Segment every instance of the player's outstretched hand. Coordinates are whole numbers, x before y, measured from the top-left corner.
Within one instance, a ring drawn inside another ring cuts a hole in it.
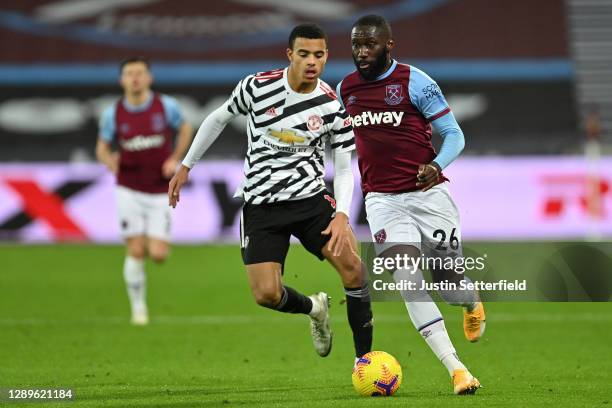
[[[172,178],[169,183],[168,194],[169,201],[169,205],[174,209],[180,200],[180,191],[182,187],[188,180],[189,172],[189,168],[183,165],[182,165],[175,175]]]
[[[350,226],[348,222],[348,216],[341,212],[337,212],[335,217],[332,220],[328,226],[322,233],[324,235],[331,235],[326,248],[331,252],[334,257],[340,256],[344,247],[347,246],[354,254],[355,250],[352,248]]]
[[[430,163],[421,165],[420,164],[417,176],[417,180],[416,186],[422,189],[423,192],[428,190],[438,183],[439,178],[441,171],[440,167],[434,162]]]

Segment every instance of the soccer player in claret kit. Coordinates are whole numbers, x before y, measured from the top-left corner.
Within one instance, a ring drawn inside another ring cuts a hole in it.
[[[121,232],[126,242],[126,254],[123,271],[132,313],[131,322],[136,325],[146,325],[149,320],[146,298],[146,279],[144,263],[147,256],[155,262],[162,263],[168,257],[171,226],[171,215],[167,205],[167,185],[192,140],[193,128],[184,120],[176,100],[168,96],[152,92],[151,87],[153,79],[148,62],[142,58],[130,58],[120,64],[120,83],[124,91],[123,97],[104,111],[101,117],[96,153],[98,160],[107,166],[117,177],[116,195]],[[118,148],[118,152],[112,152],[114,142]],[[175,134],[177,138],[176,146],[172,147]]]
[[[464,145],[464,137],[438,85],[420,69],[392,60],[390,53],[394,45],[390,26],[382,16],[370,15],[361,18],[354,24],[351,32],[352,50],[356,71],[346,76],[337,86],[337,95],[353,119],[357,153],[368,220],[378,256],[405,255],[416,258],[423,254],[430,257],[461,257],[459,214],[444,182],[448,179],[441,173],[460,153]],[[455,395],[474,393],[481,384],[469,372],[459,359],[447,333],[441,313],[426,290],[410,290],[401,292],[411,320],[426,342],[448,370],[452,380]],[[449,304],[464,306],[464,331],[468,341],[477,341],[484,332],[485,314],[478,293],[473,290],[440,291],[440,295]],[[392,271],[395,282],[415,281],[420,289],[423,276],[419,269],[402,268]],[[453,271],[432,269],[434,281],[470,279]],[[431,143],[432,127],[441,135],[444,143],[437,154]]]
[[[241,217],[241,253],[254,299],[260,305],[280,312],[304,314],[310,317],[313,342],[317,354],[327,357],[332,347],[332,335],[329,325],[329,298],[323,291],[307,297],[294,289],[283,285],[282,276],[291,236],[297,237],[307,250],[321,260],[327,259],[338,272],[345,288],[348,319],[353,335],[356,358],[370,351],[372,340],[372,315],[369,294],[363,279],[362,263],[355,252],[356,241],[348,222],[354,182],[351,166],[351,153],[354,148],[354,138],[350,118],[337,99],[333,89],[319,79],[328,56],[326,34],[314,23],[296,26],[291,32],[286,53],[290,63],[287,68],[247,76],[237,85],[229,99],[204,120],[180,169],[171,181],[168,192],[170,205],[174,207],[179,202],[181,186],[187,182],[189,171],[219,135],[230,120],[240,114],[248,116],[247,130],[248,147],[244,165],[245,178],[237,194],[244,202]],[[324,182],[324,146],[330,142],[334,163],[334,198],[326,190]]]

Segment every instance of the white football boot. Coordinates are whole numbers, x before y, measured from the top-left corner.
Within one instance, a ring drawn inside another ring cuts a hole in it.
[[[332,334],[329,323],[329,298],[327,294],[323,292],[319,292],[319,293],[309,296],[313,303],[313,308],[319,312],[314,316],[310,316],[311,333],[314,347],[316,351],[321,357],[325,357],[330,353],[332,346]]]
[[[144,309],[138,309],[133,311],[132,314],[131,320],[131,324],[137,326],[143,326],[148,325],[149,321],[149,318],[148,311],[145,307]]]

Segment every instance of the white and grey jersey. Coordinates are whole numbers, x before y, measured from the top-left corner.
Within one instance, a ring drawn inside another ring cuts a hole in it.
[[[239,83],[226,103],[227,110],[233,115],[242,114],[247,116],[248,148],[244,164],[245,179],[235,195],[243,198],[246,203],[259,204],[306,198],[319,192],[325,188],[324,179],[324,155],[325,143],[329,140],[332,149],[341,149],[338,151],[350,151],[355,149],[351,118],[338,101],[334,92],[325,82],[319,80],[315,90],[307,94],[298,93],[292,90],[287,81],[287,68],[248,76]]]

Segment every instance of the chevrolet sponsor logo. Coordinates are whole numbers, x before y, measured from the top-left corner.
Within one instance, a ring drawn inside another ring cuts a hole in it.
[[[305,136],[298,136],[295,130],[282,129],[281,131],[272,130],[270,129],[268,133],[273,137],[284,143],[288,144],[293,145],[297,143],[303,143],[307,140]]]

